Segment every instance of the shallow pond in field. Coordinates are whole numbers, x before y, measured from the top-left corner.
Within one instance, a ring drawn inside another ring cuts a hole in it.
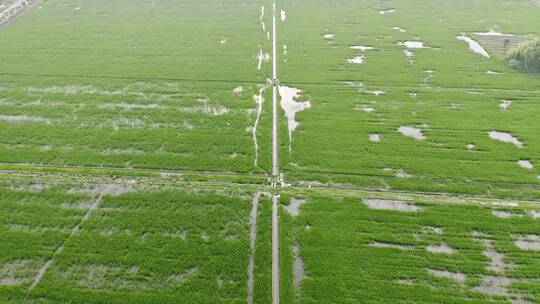
[[[285,210],[291,215],[294,217],[297,217],[300,213],[300,209],[301,205],[305,204],[306,202],[305,200],[301,199],[292,198],[289,204],[290,205],[284,205]]]
[[[518,163],[519,166],[526,169],[533,169],[534,167],[534,166],[531,161],[525,160],[519,160]]]
[[[364,62],[364,58],[366,58],[362,55],[363,56],[358,56],[348,59],[347,58],[348,63],[355,64],[363,64]]]
[[[388,9],[386,10],[382,10],[378,12],[382,15],[393,13],[397,11],[394,9]]]
[[[330,33],[326,33],[328,34],[324,34],[323,37],[325,39],[330,40],[334,39],[334,34]]]
[[[508,100],[501,100],[500,105],[499,103],[499,107],[503,110],[505,110],[509,109],[512,103],[512,101]]]
[[[405,201],[396,200],[376,199],[365,199],[362,201],[372,209],[387,210],[399,211],[414,212],[419,210],[422,208],[415,205]]]
[[[280,104],[285,113],[288,122],[289,140],[292,141],[292,132],[296,129],[299,124],[295,119],[296,113],[311,108],[311,102],[309,101],[297,102],[295,99],[301,96],[302,91],[296,88],[284,86],[279,86],[279,94],[281,97]]]
[[[485,57],[490,58],[490,56],[484,48],[476,41],[469,37],[464,34],[459,35],[461,36],[457,36],[457,39],[468,43],[469,47],[472,51],[481,55]]]
[[[372,94],[377,96],[385,94],[385,91],[379,90],[375,90],[371,91],[367,91],[367,93]]]
[[[381,141],[381,135],[377,133],[373,133],[369,135],[369,140],[372,142],[377,143]]]
[[[405,136],[413,138],[417,140],[424,140],[427,138],[423,135],[422,130],[421,130],[417,128],[409,126],[402,126],[398,128],[398,132]]]
[[[299,245],[295,244],[293,247],[294,260],[293,271],[293,282],[296,289],[299,290],[300,286],[301,286],[301,282],[305,276],[305,271],[303,259],[301,258]]]
[[[374,48],[370,46],[366,46],[356,45],[355,46],[351,46],[350,49],[364,51],[371,50],[375,49]]]
[[[484,239],[482,241],[484,245],[484,249],[483,254],[490,259],[490,263],[486,269],[494,271],[498,273],[502,272],[514,265],[505,262],[505,255],[496,251],[493,245],[491,240]]]
[[[515,214],[507,211],[497,210],[492,210],[492,214],[497,217],[501,218],[505,218],[505,219],[513,217],[521,217],[523,216],[519,214]]]
[[[490,138],[496,140],[507,143],[511,143],[520,148],[523,148],[524,144],[515,137],[510,134],[510,133],[495,131],[490,131],[488,134]]]

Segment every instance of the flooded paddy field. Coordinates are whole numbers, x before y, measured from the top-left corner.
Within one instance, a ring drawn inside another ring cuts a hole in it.
[[[287,25],[282,28],[281,38],[288,48],[288,61],[280,66],[282,84],[296,87],[304,93],[297,101],[310,101],[312,107],[296,114],[297,127],[292,136],[290,152],[284,148],[281,152],[281,163],[290,182],[311,180],[329,184],[355,184],[368,187],[424,191],[488,193],[489,184],[521,185],[526,188],[538,187],[538,168],[527,169],[515,164],[522,159],[534,164],[540,154],[538,123],[536,118],[540,112],[538,75],[516,72],[505,65],[499,52],[494,52],[478,38],[512,34],[522,36],[538,34],[539,23],[537,7],[526,1],[493,2],[481,1],[433,1],[428,4],[418,1],[348,1],[337,3],[322,0],[308,3],[284,4],[288,13]],[[410,178],[396,178],[394,172],[401,168]],[[364,58],[362,64],[351,64],[347,61],[357,57]],[[328,41],[321,36],[332,32],[332,40]],[[315,22],[324,18],[324,23]]]
[[[151,1],[141,2],[121,1],[113,3],[100,1],[42,1],[28,8],[26,12],[1,27],[0,34],[0,95],[0,162],[63,165],[105,166],[110,167],[223,171],[262,173],[269,163],[268,127],[255,127],[261,112],[266,116],[271,94],[263,91],[259,104],[254,98],[267,83],[266,78],[271,65],[266,61],[258,62],[259,50],[266,54],[272,50],[266,34],[260,31],[260,22],[270,23],[271,18],[268,14],[259,19],[261,6],[269,5],[270,1]]]
[[[409,200],[405,201],[368,197],[352,197],[334,198],[322,196],[299,196],[292,193],[282,197],[282,221],[287,228],[283,236],[287,241],[281,244],[285,257],[282,272],[287,288],[282,294],[282,301],[289,303],[350,303],[354,302],[383,303],[403,300],[418,303],[538,303],[540,299],[538,270],[540,266],[539,221],[530,214],[528,206],[502,207],[498,204],[439,203],[434,196],[432,202]],[[286,208],[300,199],[304,201],[295,217],[290,214]],[[492,211],[502,209],[522,216],[503,218],[493,215]]]
[[[265,294],[270,257],[264,255],[266,247],[270,245],[265,235],[270,218],[265,216],[270,205],[267,198],[249,194],[241,196],[218,194],[214,192],[171,189],[158,190],[123,184],[93,185],[63,184],[20,184],[18,188],[3,182],[0,188],[0,226],[2,246],[0,253],[0,299],[5,303],[108,303],[175,303],[179,301],[193,303],[245,303],[248,296],[260,303],[269,296]]]

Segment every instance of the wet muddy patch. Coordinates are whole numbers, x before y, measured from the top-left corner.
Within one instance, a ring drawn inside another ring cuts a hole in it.
[[[0,264],[0,285],[13,286],[28,283],[30,283],[37,272],[39,266],[37,261],[25,259],[17,259],[15,260],[7,261]]]
[[[3,121],[13,123],[19,123],[34,122],[50,124],[51,120],[50,119],[39,116],[19,115],[6,115],[0,114],[0,121]]]
[[[464,284],[466,280],[467,279],[465,274],[461,273],[446,271],[448,270],[443,270],[427,269],[428,273],[436,277],[449,279],[457,282],[461,284]]]
[[[415,248],[413,246],[398,244],[382,242],[375,241],[368,244],[371,247],[383,248],[387,248],[403,250],[411,250]]]
[[[444,242],[438,245],[428,245],[426,248],[427,251],[431,253],[440,254],[453,254],[455,251],[456,250],[452,248],[446,243]]]
[[[300,214],[300,207],[307,202],[303,199],[292,198],[289,204],[283,206],[285,209],[291,216],[296,217]]]
[[[510,143],[515,145],[515,146],[519,148],[523,148],[524,146],[523,142],[522,142],[511,134],[506,132],[492,131],[491,130],[488,134],[491,139],[499,141],[506,143]]]
[[[417,140],[425,140],[426,138],[421,129],[410,126],[401,126],[398,128],[398,132],[407,137],[413,138]]]
[[[302,258],[300,254],[300,248],[298,244],[295,244],[293,247],[294,260],[293,269],[293,281],[296,291],[297,294],[301,293],[300,292],[301,283],[304,278],[306,274],[305,273],[304,263]]]
[[[397,200],[377,199],[369,198],[363,200],[363,203],[372,209],[384,210],[388,210],[408,212],[416,212],[422,208],[406,201]]]
[[[523,215],[521,214],[516,214],[508,211],[502,210],[492,210],[492,214],[497,217],[500,218],[506,219],[514,217],[523,217]]]
[[[519,235],[521,236],[517,236],[517,240],[515,241],[515,245],[519,248],[523,250],[532,251],[540,251],[540,235]]]

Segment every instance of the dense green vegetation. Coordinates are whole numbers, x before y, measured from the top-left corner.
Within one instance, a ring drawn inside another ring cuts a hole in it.
[[[250,201],[221,195],[202,193],[198,194],[175,190],[129,192],[118,196],[106,195],[87,219],[83,220],[93,198],[87,194],[75,192],[55,187],[41,190],[23,190],[1,189],[1,219],[0,286],[0,297],[3,303],[8,300],[18,303],[26,298],[39,303],[161,303],[245,303],[247,295],[247,274],[249,251],[249,223]],[[258,275],[255,285],[258,297],[267,284],[260,275],[268,272],[263,249],[269,242],[261,236],[260,254],[256,257]],[[46,261],[52,261],[39,284],[29,291],[29,287]],[[269,218],[265,217],[260,235],[264,235]],[[261,216],[267,212],[266,207],[261,210]],[[79,230],[72,230],[79,224]]]
[[[521,73],[507,66],[497,57],[486,58],[470,50],[468,44],[455,38],[462,33],[486,32],[493,28],[499,32],[526,35],[539,29],[538,8],[527,1],[336,1],[316,0],[283,2],[288,18],[280,28],[280,42],[288,46],[287,62],[280,64],[280,82],[303,90],[302,100],[310,100],[312,107],[295,115],[300,124],[292,136],[292,154],[288,150],[288,143],[283,143],[281,153],[282,166],[287,172],[288,180],[350,183],[377,188],[387,187],[406,190],[425,191],[491,193],[490,188],[502,183],[506,187],[515,187],[519,184],[529,187],[538,187],[539,168],[525,169],[516,164],[521,159],[540,164],[539,126],[536,118],[540,112],[539,75]],[[506,132],[523,142],[523,148],[492,139],[487,134],[492,131]],[[397,129],[403,125],[420,129],[426,139],[418,140],[400,134]],[[403,41],[422,41],[425,48],[409,49],[413,56],[408,59]],[[363,64],[351,64],[347,60],[357,56],[364,56]],[[371,142],[369,136],[375,133],[380,134],[380,142]],[[505,111],[500,107],[504,99],[512,102]],[[350,46],[366,46],[374,49],[362,51]],[[323,34],[334,34],[333,39],[324,39]],[[385,92],[379,96],[369,92],[378,90]],[[379,11],[396,10],[383,15]]]
[[[251,131],[256,119],[254,95],[259,93],[259,85],[265,85],[270,65],[266,61],[257,70],[259,50],[269,53],[269,42],[259,20],[262,6],[271,3],[267,0],[255,1],[248,5],[239,0],[178,2],[170,0],[150,1],[74,1],[50,0],[39,4],[0,30],[0,162],[44,164],[251,172],[262,172],[267,165],[269,138],[258,133],[260,165],[254,166],[255,150]],[[269,12],[262,19],[270,25]],[[236,87],[243,87],[243,92],[232,92]],[[263,95],[269,100],[268,89]]]
[[[540,72],[540,39],[536,38],[523,42],[515,48],[509,51],[506,56],[506,61],[509,66],[523,71],[530,72]]]
[[[311,197],[301,207],[301,214],[294,219],[293,231],[295,236],[288,244],[289,248],[294,244],[299,244],[306,275],[302,280],[297,302],[289,295],[284,299],[286,303],[507,303],[506,298],[520,297],[534,303],[540,302],[540,285],[539,281],[540,257],[537,251],[520,249],[514,243],[520,235],[540,235],[538,220],[529,215],[529,208],[465,204],[415,203],[423,209],[413,212],[372,209],[357,198],[345,198]],[[509,283],[497,295],[477,290],[487,276],[509,279]],[[493,262],[485,253],[489,246],[502,256],[499,269],[490,268]],[[435,275],[431,270],[463,275],[463,281]],[[429,251],[428,245],[439,249],[448,246],[452,252],[448,253]],[[281,266],[290,272],[292,267],[288,258],[289,264]],[[509,216],[503,219],[492,212],[504,212],[499,216]],[[489,241],[492,245],[484,245],[484,241]]]

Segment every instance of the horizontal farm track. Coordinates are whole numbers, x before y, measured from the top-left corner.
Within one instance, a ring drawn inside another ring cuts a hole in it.
[[[116,304],[425,303],[540,303],[540,123],[540,77],[512,70],[503,63],[504,52],[526,38],[538,35],[540,9],[535,1],[351,0],[143,0],[58,0],[38,1],[0,0],[0,304]]]

